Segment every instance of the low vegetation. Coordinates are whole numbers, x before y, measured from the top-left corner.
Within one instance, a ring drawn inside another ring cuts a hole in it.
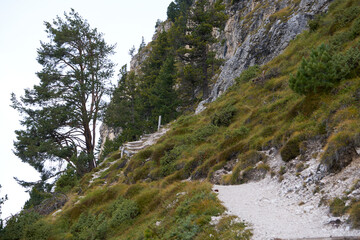
[[[264,151],[273,148],[279,149],[285,165],[271,175],[278,175],[280,180],[286,172],[285,162],[289,162],[304,153],[304,141],[320,138],[324,139],[324,151],[320,157],[321,164],[326,167],[327,173],[339,171],[350,164],[360,144],[360,68],[359,63],[360,29],[359,0],[334,0],[327,15],[316,17],[310,24],[310,29],[299,35],[283,53],[264,66],[254,66],[243,72],[231,89],[212,103],[200,115],[184,114],[171,123],[171,130],[154,145],[138,153],[130,159],[120,159],[119,152],[113,152],[102,166],[94,170],[98,171],[110,162],[116,162],[90,185],[91,174],[87,174],[81,179],[72,182],[71,171],[57,185],[58,190],[69,194],[69,200],[60,213],[41,217],[30,211],[21,214],[9,220],[7,227],[1,232],[3,239],[31,239],[30,235],[42,239],[209,239],[251,239],[251,234],[244,224],[236,221],[233,216],[224,216],[217,224],[211,221],[212,217],[224,215],[224,208],[211,190],[210,181],[216,171],[231,163],[234,169],[222,178],[222,183],[229,184],[245,183],[252,176],[270,171]],[[360,204],[354,201],[347,209],[343,199],[337,198],[330,202],[330,211],[337,216],[349,212],[353,227],[360,227]],[[306,168],[306,162],[296,166],[298,173]],[[283,20],[285,10],[272,17]],[[262,78],[261,84],[251,79]]]

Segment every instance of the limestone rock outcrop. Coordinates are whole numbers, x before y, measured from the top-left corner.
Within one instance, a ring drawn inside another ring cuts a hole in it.
[[[212,102],[235,83],[234,79],[240,75],[242,71],[255,64],[260,65],[267,63],[282,52],[297,35],[307,28],[308,24],[308,20],[313,18],[317,14],[327,11],[329,4],[332,0],[303,0],[299,1],[285,0],[276,1],[264,0],[237,0],[235,4],[228,3],[227,12],[229,17],[224,30],[219,36],[220,42],[212,48],[216,50],[218,58],[223,58],[225,61],[213,87],[209,98],[200,103],[197,112],[201,111],[204,103]]]

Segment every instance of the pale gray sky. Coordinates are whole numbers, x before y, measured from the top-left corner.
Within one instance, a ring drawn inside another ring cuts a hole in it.
[[[90,26],[105,34],[104,39],[109,44],[117,44],[116,53],[113,59],[118,65],[115,69],[117,73],[121,66],[129,62],[128,50],[134,45],[137,49],[141,42],[141,37],[144,36],[146,42],[150,41],[154,32],[156,19],[165,20],[167,7],[172,0],[104,0],[100,1],[88,0],[0,0],[0,78],[1,82],[0,93],[0,181],[1,186],[0,197],[8,193],[9,200],[4,204],[2,218],[18,212],[28,198],[28,194],[13,180],[14,176],[24,180],[31,181],[36,181],[39,174],[28,165],[20,161],[12,152],[15,136],[14,131],[20,128],[19,122],[20,118],[17,112],[10,107],[10,95],[12,91],[18,95],[23,94],[23,89],[29,88],[38,83],[35,73],[42,68],[36,61],[36,50],[40,45],[40,41],[47,41],[43,21],[52,21],[57,15],[61,16],[73,8],[84,18],[88,20]]]

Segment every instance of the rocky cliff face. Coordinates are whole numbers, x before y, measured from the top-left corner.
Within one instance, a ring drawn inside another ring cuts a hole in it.
[[[103,123],[102,123],[99,130],[100,138],[100,155],[101,155],[104,148],[105,142],[108,140],[113,140],[115,139],[121,134],[122,130],[121,128],[114,129],[110,127]]]
[[[221,68],[220,74],[214,77],[211,93],[209,98],[201,102],[196,110],[197,113],[203,111],[205,103],[212,102],[234,84],[234,79],[240,75],[242,71],[255,64],[260,65],[267,63],[282,52],[297,35],[307,28],[308,20],[313,18],[313,16],[322,12],[326,12],[329,4],[333,0],[279,0],[275,1],[269,0],[225,0],[226,8],[226,12],[229,17],[223,32],[215,32],[220,41],[211,48],[217,52],[217,57],[225,60],[224,64]],[[151,50],[149,45],[132,58],[130,65],[131,70],[138,71]],[[117,136],[118,132],[104,127],[107,130],[100,133],[103,144],[107,137],[111,139]],[[157,38],[157,33],[163,31],[167,31],[171,26],[170,22],[165,22],[156,29],[153,40]]]
[[[260,65],[267,63],[282,52],[297,35],[307,28],[307,23],[314,15],[322,12],[326,12],[331,0],[281,0],[277,1],[263,0],[237,0],[235,4],[227,3],[227,13],[229,17],[225,27],[224,32],[219,35],[220,43],[214,46],[219,58],[223,58],[225,61],[213,87],[209,99],[201,102],[197,110],[199,112],[204,109],[203,105],[214,100],[234,84],[234,79],[240,75],[242,71],[255,64]]]

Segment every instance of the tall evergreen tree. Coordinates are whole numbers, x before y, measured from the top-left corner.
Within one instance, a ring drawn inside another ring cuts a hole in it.
[[[153,90],[156,80],[160,73],[162,66],[166,60],[169,54],[170,46],[168,39],[168,34],[165,32],[161,32],[155,42],[150,43],[152,50],[149,55],[147,59],[143,63],[141,69],[141,73],[139,76],[139,93],[140,91],[139,107],[140,115],[142,116],[143,124],[147,130],[154,130],[156,127],[156,120],[157,116],[154,116],[153,112],[156,107],[153,102],[153,98],[152,96],[154,92]]]
[[[176,109],[179,104],[177,94],[174,88],[175,82],[175,75],[176,71],[174,58],[173,56],[169,56],[162,66],[152,89],[152,102],[154,106],[153,116],[162,116],[163,122],[168,122],[176,118],[177,114],[178,116]]]
[[[104,106],[103,97],[110,92],[110,78],[113,76],[113,64],[108,57],[113,54],[114,46],[106,44],[101,33],[91,28],[88,22],[72,9],[69,13],[64,13],[64,19],[58,17],[51,23],[45,22],[49,42],[41,42],[41,46],[38,50],[37,60],[44,68],[36,74],[40,80],[40,84],[36,85],[31,89],[25,89],[25,95],[18,100],[13,93],[12,98],[12,106],[24,116],[21,122],[25,129],[16,131],[17,139],[14,143],[16,155],[24,162],[28,163],[41,173],[43,181],[57,173],[59,169],[48,167],[49,162],[61,162],[65,161],[71,166],[77,169],[79,174],[89,171],[95,167],[94,152],[96,126],[99,115]]]
[[[192,4],[193,0],[176,0],[172,2],[171,2],[168,7],[167,10],[167,15],[169,19],[173,22],[175,22],[178,17],[185,14]]]
[[[187,23],[187,33],[183,47],[179,49],[180,56],[187,64],[190,63],[200,69],[202,74],[200,83],[199,84],[202,90],[203,94],[202,98],[205,99],[209,97],[209,80],[211,77],[211,73],[208,69],[213,67],[216,62],[214,52],[209,49],[210,45],[218,41],[213,35],[214,29],[223,29],[227,18],[226,14],[224,13],[225,7],[221,0],[218,0],[212,4],[207,0],[197,0],[189,11],[189,15]]]
[[[105,123],[112,127],[120,127],[124,130],[133,129],[131,128],[138,129],[140,122],[137,106],[138,101],[139,97],[139,92],[137,86],[138,85],[137,78],[134,72],[132,71],[128,73],[126,64],[121,69],[119,75],[119,79],[118,86],[115,90],[111,102],[107,108],[105,118]],[[137,131],[134,131],[134,136],[127,140],[132,140],[136,135]]]

